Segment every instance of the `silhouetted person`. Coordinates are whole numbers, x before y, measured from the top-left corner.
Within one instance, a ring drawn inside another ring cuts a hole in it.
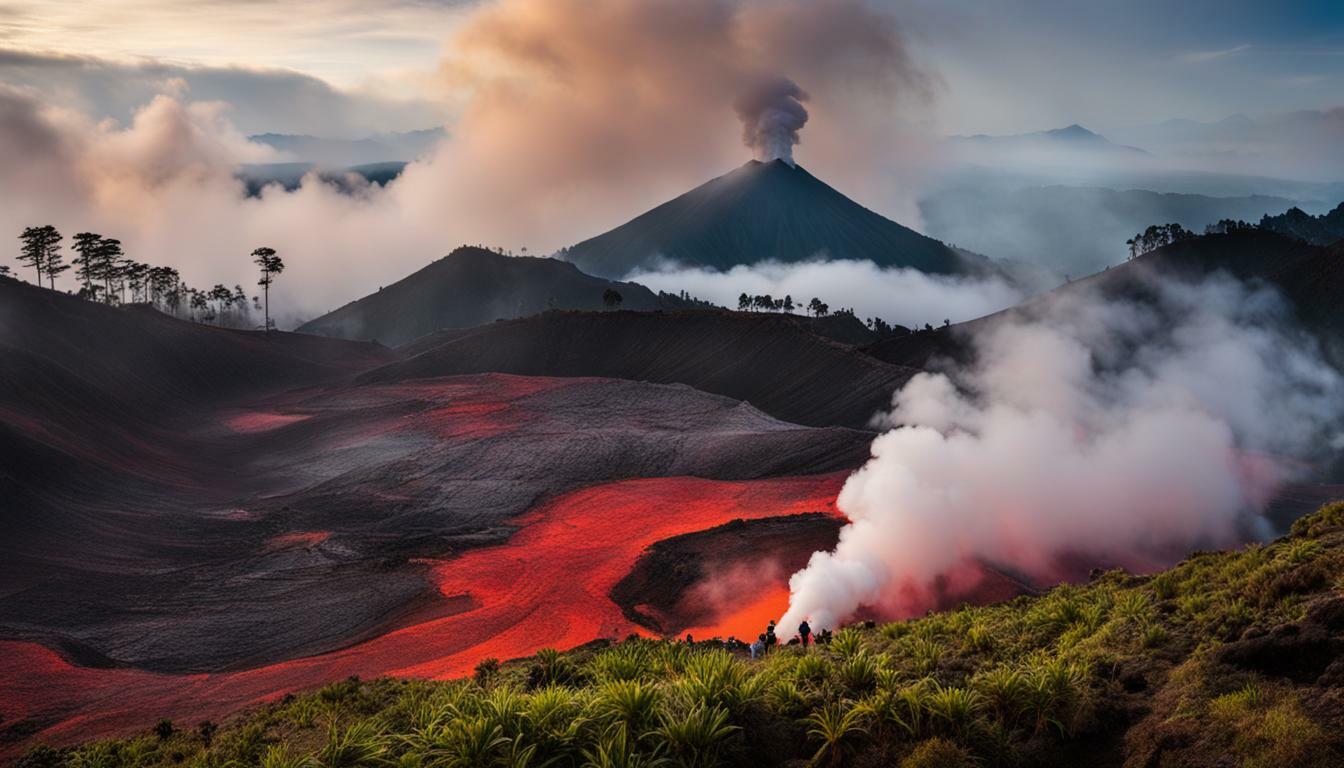
[[[767,649],[777,645],[776,626],[774,620],[771,620],[768,625],[765,635]]]
[[[758,637],[758,639],[750,645],[750,650],[751,658],[754,659],[764,655],[767,645],[766,633],[761,633]]]
[[[694,641],[690,632],[686,636],[685,641],[687,645],[692,645]]]
[[[811,629],[807,621],[805,619],[800,625],[798,630],[801,643],[804,647],[808,647],[811,634]]]

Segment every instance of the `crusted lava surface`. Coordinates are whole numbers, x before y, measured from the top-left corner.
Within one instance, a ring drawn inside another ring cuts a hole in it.
[[[0,748],[10,752],[34,740],[61,743],[145,727],[160,717],[219,718],[251,703],[353,674],[461,675],[486,656],[506,658],[659,628],[630,617],[610,596],[648,546],[738,520],[836,514],[833,501],[846,475],[866,458],[871,433],[840,427],[806,427],[779,420],[744,402],[685,386],[606,378],[525,377],[496,373],[408,378],[358,376],[397,360],[400,354],[375,345],[288,334],[233,331],[181,322],[144,307],[112,308],[0,279],[5,316],[0,331],[0,676]],[[728,606],[698,613],[696,621],[729,629],[738,617]],[[768,591],[777,596],[785,590],[781,571]]]

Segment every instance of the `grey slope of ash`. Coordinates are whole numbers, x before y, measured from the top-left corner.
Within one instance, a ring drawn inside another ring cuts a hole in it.
[[[889,407],[892,394],[916,372],[911,368],[887,364],[813,332],[800,319],[782,315],[703,310],[644,313],[557,312],[428,337],[406,348],[413,356],[362,375],[361,381],[377,382],[492,371],[522,375],[576,377],[594,376],[680,384],[747,402],[777,418],[802,425],[865,428],[874,413]]]
[[[512,257],[473,247],[462,247],[397,282],[298,327],[298,332],[358,340],[373,340],[395,346],[442,329],[472,327],[502,319],[523,317],[551,309],[603,309],[603,292],[612,288],[622,295],[622,308],[649,310],[682,304],[674,297],[658,295],[636,283],[616,282],[585,274],[572,264],[550,258]]]
[[[777,160],[765,163],[753,161],[661,205],[608,232],[569,247],[565,257],[590,274],[614,277],[666,263],[725,270],[737,265],[766,261],[797,262],[821,258],[871,261],[882,267],[911,267],[928,273],[947,274],[988,270],[988,263],[954,251],[949,247],[859,205],[802,168]]]
[[[41,641],[81,663],[130,666],[174,672],[234,669],[331,650],[423,617],[455,612],[462,605],[440,597],[416,558],[443,556],[508,537],[510,519],[557,493],[595,483],[641,477],[682,476],[740,479],[840,470],[863,462],[870,435],[847,429],[810,429],[772,419],[749,405],[684,387],[586,378],[536,384],[499,375],[350,386],[349,376],[393,356],[381,347],[298,335],[237,332],[180,322],[143,308],[110,308],[12,281],[0,281],[0,356],[0,638]],[[443,433],[438,413],[475,413],[476,407],[507,425]],[[238,415],[282,418],[259,428],[229,427]]]

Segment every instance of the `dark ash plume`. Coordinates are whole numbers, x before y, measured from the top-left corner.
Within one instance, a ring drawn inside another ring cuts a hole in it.
[[[762,81],[735,101],[734,107],[743,124],[743,142],[755,152],[757,159],[763,162],[779,159],[794,167],[793,148],[800,141],[799,132],[808,120],[808,113],[801,102],[808,100],[808,94],[790,79],[781,77]]]

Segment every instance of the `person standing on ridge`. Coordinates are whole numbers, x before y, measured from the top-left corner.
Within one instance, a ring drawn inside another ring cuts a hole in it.
[[[811,628],[807,621],[803,620],[799,627],[799,635],[802,646],[805,648],[809,645],[809,641],[811,633]]]
[[[772,618],[769,622],[765,635],[765,641],[766,649],[768,650],[777,645],[776,624]]]

